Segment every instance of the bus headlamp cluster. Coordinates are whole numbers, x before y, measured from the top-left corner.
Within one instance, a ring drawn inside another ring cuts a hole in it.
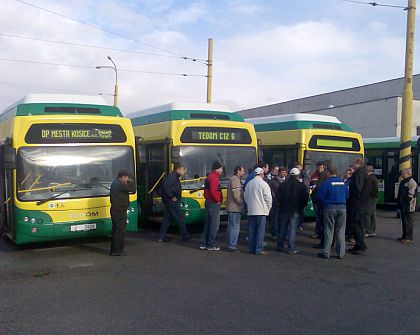
[[[135,208],[132,207],[127,209],[127,214],[134,213],[135,212]]]
[[[41,219],[31,218],[27,216],[25,216],[23,220],[25,221],[23,222],[29,222],[33,224],[38,223],[38,224],[42,224],[43,222],[43,220]]]
[[[180,206],[181,208],[185,208],[185,209],[189,208],[189,205],[186,203],[180,202]]]

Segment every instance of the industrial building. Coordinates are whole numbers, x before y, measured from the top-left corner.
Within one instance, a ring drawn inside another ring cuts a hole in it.
[[[400,136],[400,128],[402,108],[402,98],[404,82],[403,78],[395,79],[327,93],[259,107],[239,111],[237,112],[245,118],[250,118],[299,113],[312,113],[337,117],[342,122],[352,127],[354,131],[361,133],[363,137],[387,137]],[[412,135],[420,135],[420,74],[413,75],[413,91],[414,95],[413,114],[413,122]]]

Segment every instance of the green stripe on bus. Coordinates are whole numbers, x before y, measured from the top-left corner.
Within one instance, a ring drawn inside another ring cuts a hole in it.
[[[353,131],[352,128],[345,124],[340,124],[327,122],[301,121],[288,121],[286,122],[278,122],[263,124],[255,124],[254,127],[257,132],[274,131],[284,130],[307,129],[331,130],[344,131]],[[314,125],[318,124],[336,126],[342,127],[339,129],[330,129],[318,128]]]

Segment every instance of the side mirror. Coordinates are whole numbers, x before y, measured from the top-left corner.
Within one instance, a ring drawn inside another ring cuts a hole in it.
[[[138,153],[139,163],[147,163],[147,155],[145,147],[143,144],[139,144],[137,147]]]
[[[15,148],[12,147],[12,142],[10,138],[6,138],[4,145],[3,155],[2,159],[4,164],[4,168],[7,169],[15,169],[16,167],[16,152]]]
[[[306,151],[305,151],[303,164],[304,166],[304,168],[311,165],[312,163],[311,155],[310,152]]]
[[[181,156],[180,152],[180,148],[178,147],[172,147],[171,152],[171,159],[172,163],[179,163],[180,161]]]

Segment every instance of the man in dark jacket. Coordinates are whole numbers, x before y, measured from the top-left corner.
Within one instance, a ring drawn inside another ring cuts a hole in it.
[[[204,198],[205,196],[206,220],[199,248],[202,250],[217,251],[221,250],[219,245],[218,247],[216,240],[220,224],[220,208],[223,198],[220,186],[220,176],[223,171],[223,165],[217,161],[212,164],[212,172],[209,173],[205,181]]]
[[[346,202],[349,192],[348,187],[342,179],[337,176],[337,170],[335,166],[328,166],[328,177],[321,185],[317,193],[317,197],[322,205],[323,211],[324,237],[324,247],[322,252],[317,255],[320,257],[326,259],[330,259],[330,253],[334,235],[336,236],[336,249],[338,258],[343,259],[345,252],[345,237],[346,215]]]
[[[277,164],[272,167],[271,173],[271,177],[269,180],[269,185],[271,190],[272,198],[274,199],[278,190],[280,184],[285,180],[280,179],[279,172],[280,168]],[[278,211],[276,206],[272,206],[272,207],[270,211],[269,217],[271,225],[271,230],[272,238],[273,240],[277,240],[278,230]]]
[[[179,164],[175,166],[174,170],[165,180],[162,186],[162,199],[164,206],[164,217],[160,227],[158,242],[166,242],[170,240],[166,235],[172,219],[177,223],[183,241],[185,242],[191,239],[191,237],[187,230],[180,208],[180,202],[182,189],[181,186],[180,179],[185,173],[185,167]]]
[[[361,159],[356,159],[353,165],[355,169],[349,183],[349,197],[347,210],[349,217],[349,222],[351,226],[351,230],[355,241],[355,246],[349,250],[352,254],[358,255],[367,250],[367,246],[365,242],[364,213],[365,215],[369,197],[369,191],[367,185],[367,179],[368,175]]]
[[[378,180],[375,175],[373,166],[369,165],[366,168],[368,176],[367,181],[367,186],[369,195],[368,202],[364,218],[365,223],[365,238],[374,237],[376,236],[376,207],[378,199]]]
[[[129,193],[135,191],[135,187],[133,182],[129,177],[129,173],[124,170],[118,171],[118,178],[113,181],[110,190],[110,197],[111,207],[110,211],[112,223],[112,230],[111,247],[110,256],[126,256],[126,252],[124,250],[124,244],[127,216],[127,210],[129,206]]]
[[[397,208],[400,214],[401,223],[402,229],[402,236],[403,237],[399,238],[400,242],[405,244],[409,244],[413,243],[413,239],[414,219],[412,213],[416,211],[416,206],[417,184],[412,177],[412,173],[410,169],[403,169],[401,173],[402,179],[400,183],[398,191],[397,204]]]
[[[308,202],[309,198],[308,188],[303,183],[298,180],[300,172],[296,167],[290,170],[290,177],[284,182],[280,184],[275,200],[280,211],[279,220],[279,232],[277,240],[277,251],[283,251],[283,247],[286,234],[288,233],[288,254],[297,254],[298,252],[295,247],[295,239],[297,227],[300,223],[300,219],[304,209]]]

